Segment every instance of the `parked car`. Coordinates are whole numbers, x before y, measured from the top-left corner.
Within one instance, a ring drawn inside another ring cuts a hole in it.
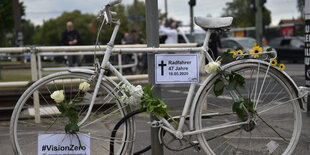
[[[178,43],[190,43],[188,39],[185,35],[185,34],[179,32],[178,35]],[[167,35],[163,34],[159,34],[159,42],[160,44],[164,44],[166,39],[167,39]]]
[[[304,41],[304,37],[288,37],[286,38],[280,37],[272,39],[269,43],[269,45],[276,49],[278,57],[278,60],[293,60],[293,62],[302,61],[304,60],[304,45],[305,47]]]
[[[250,52],[253,47],[257,41],[253,38],[247,37],[231,37],[227,38],[222,38],[221,41],[221,45],[222,47],[219,54],[220,55],[224,52],[228,50],[228,49],[235,50],[241,50],[245,52]],[[271,47],[270,46],[264,46],[263,49],[264,50],[266,50]],[[277,49],[272,49],[275,50]]]

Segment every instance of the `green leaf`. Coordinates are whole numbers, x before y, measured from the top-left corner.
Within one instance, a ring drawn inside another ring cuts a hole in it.
[[[214,89],[214,94],[217,96],[219,96],[223,94],[223,89],[222,89],[218,91],[215,91]]]
[[[151,87],[152,87],[152,84],[151,83],[147,85],[143,90],[146,94],[153,98]]]
[[[234,77],[237,82],[238,86],[244,88],[245,80],[245,78],[239,74],[236,73],[235,77]]]
[[[224,88],[224,82],[221,80],[219,78],[217,82],[216,82],[214,87],[215,91],[218,91]]]
[[[77,124],[72,124],[71,127],[71,133],[75,133],[79,131],[79,128]]]
[[[67,124],[65,127],[65,131],[66,133],[70,133],[71,125],[72,124]]]
[[[65,111],[64,104],[60,103],[62,104],[59,104],[56,106],[58,110],[62,113],[66,112]]]
[[[224,86],[225,86],[223,81],[221,79],[217,79],[215,83],[214,88],[213,87],[214,91],[213,89],[215,95],[218,96],[220,96],[223,92]]]
[[[223,74],[225,77],[226,77],[232,74],[232,73],[228,71],[224,71]]]
[[[268,52],[272,51],[272,48],[270,46],[266,51]]]
[[[231,90],[235,90],[237,85],[237,82],[234,80],[230,82],[228,86],[228,89]]]
[[[234,102],[232,107],[232,111],[235,112],[236,112],[238,107],[239,107],[239,102]]]
[[[222,54],[221,57],[224,61],[226,59],[229,60],[233,60],[233,56],[232,58],[233,55],[229,52],[232,50],[228,50]]]
[[[241,109],[237,108],[236,111],[236,112],[238,116],[241,120],[244,120],[244,111]],[[240,103],[239,107],[241,105]]]
[[[273,53],[268,53],[269,58],[274,58],[275,57]]]

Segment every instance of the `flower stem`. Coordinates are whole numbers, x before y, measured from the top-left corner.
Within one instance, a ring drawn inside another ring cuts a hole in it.
[[[57,115],[57,117],[52,123],[45,131],[47,131],[55,124],[59,117],[59,115]]]
[[[173,117],[168,113],[167,112],[167,116],[176,124],[177,127],[179,125],[177,121],[175,121]]]
[[[269,127],[281,138],[285,141],[287,142],[287,140],[281,135],[279,134],[281,133],[279,133],[270,125],[262,118],[256,113],[255,114],[258,118],[262,120],[263,124],[264,123]]]
[[[80,139],[77,133],[74,133],[77,137],[79,144],[80,147],[82,147]]]

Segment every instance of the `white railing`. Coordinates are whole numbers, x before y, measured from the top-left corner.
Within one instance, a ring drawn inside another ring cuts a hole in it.
[[[36,81],[37,79],[42,77],[42,71],[55,71],[66,70],[71,67],[46,68],[42,68],[41,57],[44,56],[71,55],[93,55],[95,50],[95,46],[45,46],[37,47],[34,46],[30,47],[20,47],[0,48],[0,53],[23,53],[30,52],[31,72],[32,81]],[[122,72],[122,68],[131,67],[136,67],[139,61],[135,58],[134,64],[128,64],[124,65],[122,64],[121,55],[124,54],[149,53],[155,53],[168,52],[164,49],[169,47],[169,52],[197,52],[201,48],[191,48],[198,45],[195,43],[188,44],[161,44],[160,47],[162,48],[147,48],[146,44],[128,45],[115,45],[113,49],[113,53],[118,54],[118,66],[115,66]],[[19,87],[26,86],[31,82],[27,81],[22,81],[20,82],[0,82],[0,87]],[[133,79],[141,80],[141,78],[147,79],[147,75],[139,76],[134,76],[130,75],[132,76],[127,76],[128,79],[135,80]],[[103,54],[107,47],[108,46],[100,46],[100,50],[97,45],[97,54]],[[85,66],[81,68],[86,68],[92,69],[93,67],[88,66],[86,67]]]

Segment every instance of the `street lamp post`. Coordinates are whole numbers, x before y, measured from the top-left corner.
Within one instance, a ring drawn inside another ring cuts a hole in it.
[[[196,0],[190,0],[188,3],[190,7],[190,34],[191,38],[190,36],[190,41],[193,42],[194,41],[193,34],[194,29],[193,16],[193,8],[196,4]]]
[[[146,9],[146,27],[147,43],[147,47],[159,47],[159,35],[158,14],[158,0],[147,0],[145,1]],[[159,143],[158,134],[159,128],[152,128],[151,126],[151,149],[152,155],[163,155],[163,146]],[[153,86],[155,83],[155,55],[153,54],[148,54],[148,69],[149,81]],[[155,86],[152,90],[153,95],[157,98],[161,98],[160,86]],[[156,120],[155,116],[151,114],[151,121]]]

